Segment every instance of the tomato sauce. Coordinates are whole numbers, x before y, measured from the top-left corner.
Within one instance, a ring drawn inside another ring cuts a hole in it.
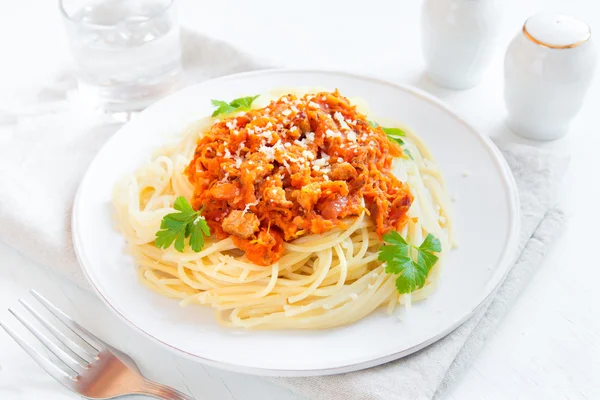
[[[304,235],[324,233],[336,227],[344,228],[343,219],[366,211],[373,220],[379,237],[392,230],[398,230],[405,222],[413,197],[407,186],[398,180],[391,171],[393,157],[403,157],[401,146],[389,140],[381,127],[372,127],[363,114],[337,91],[309,95],[299,98],[293,95],[284,96],[265,107],[215,121],[210,130],[200,138],[193,158],[185,171],[194,187],[192,206],[197,210],[204,207],[203,214],[214,235],[219,238],[233,237],[235,245],[245,252],[250,261],[259,265],[270,265],[283,256],[283,243]]]

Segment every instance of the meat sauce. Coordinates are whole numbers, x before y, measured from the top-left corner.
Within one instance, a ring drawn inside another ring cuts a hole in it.
[[[249,260],[258,265],[269,265],[280,259],[284,251],[284,243],[304,235],[324,233],[336,227],[345,228],[344,218],[367,212],[373,220],[379,237],[392,230],[398,230],[406,222],[408,210],[414,199],[407,186],[394,177],[391,171],[393,157],[403,157],[401,146],[389,140],[381,127],[372,127],[362,113],[337,91],[323,92],[298,98],[293,95],[283,96],[266,107],[216,121],[207,133],[200,138],[193,158],[185,171],[194,187],[192,206],[197,210],[204,207],[203,214],[213,234],[220,239],[231,236],[236,246],[245,252]]]

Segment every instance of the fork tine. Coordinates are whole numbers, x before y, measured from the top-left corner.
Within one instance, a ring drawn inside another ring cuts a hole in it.
[[[78,336],[94,349],[99,352],[105,349],[112,349],[109,345],[84,328],[47,300],[36,291],[32,289],[30,292],[42,305],[74,333]]]
[[[76,359],[70,354],[47,337],[16,311],[9,307],[9,312],[20,322],[49,350],[70,369],[77,374],[81,374],[85,370],[87,365],[82,365],[81,362]]]
[[[43,356],[30,345],[15,332],[7,326],[0,320],[0,325],[19,345],[25,352],[49,374],[63,385],[71,390],[73,390],[75,379],[61,368]]]
[[[19,302],[49,331],[68,349],[88,364],[96,357],[97,353],[93,350],[88,350],[84,348],[49,322],[31,306],[25,301],[19,298]],[[90,349],[94,348],[88,345]]]

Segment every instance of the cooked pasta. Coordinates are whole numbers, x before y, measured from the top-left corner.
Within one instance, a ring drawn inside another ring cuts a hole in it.
[[[253,329],[318,329],[353,323],[383,305],[390,314],[399,304],[407,305],[427,297],[435,287],[443,258],[453,246],[451,206],[440,171],[422,140],[411,132],[404,129],[401,139],[393,134],[399,130],[378,127],[338,92],[290,92],[282,96],[262,95],[256,102],[216,103],[227,116],[206,117],[187,129],[175,142],[160,149],[152,160],[124,179],[114,189],[114,202],[118,223],[137,265],[140,281],[155,292],[180,300],[181,305],[199,304],[213,307],[219,322],[226,326]],[[395,231],[417,248],[430,234],[439,240],[441,247],[423,285],[408,293],[399,294],[396,286],[397,274],[389,273],[379,256],[384,234]],[[173,205],[181,195],[211,228],[201,249],[157,246],[157,233],[166,226],[162,221],[176,210]]]

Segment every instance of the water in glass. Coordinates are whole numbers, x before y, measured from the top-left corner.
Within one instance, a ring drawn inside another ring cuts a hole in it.
[[[181,57],[180,40],[175,8],[171,1],[151,0],[96,0],[84,2],[70,14],[66,12],[68,34],[79,75],[78,85],[83,95],[104,110],[116,112],[139,110],[178,87],[181,73]]]

